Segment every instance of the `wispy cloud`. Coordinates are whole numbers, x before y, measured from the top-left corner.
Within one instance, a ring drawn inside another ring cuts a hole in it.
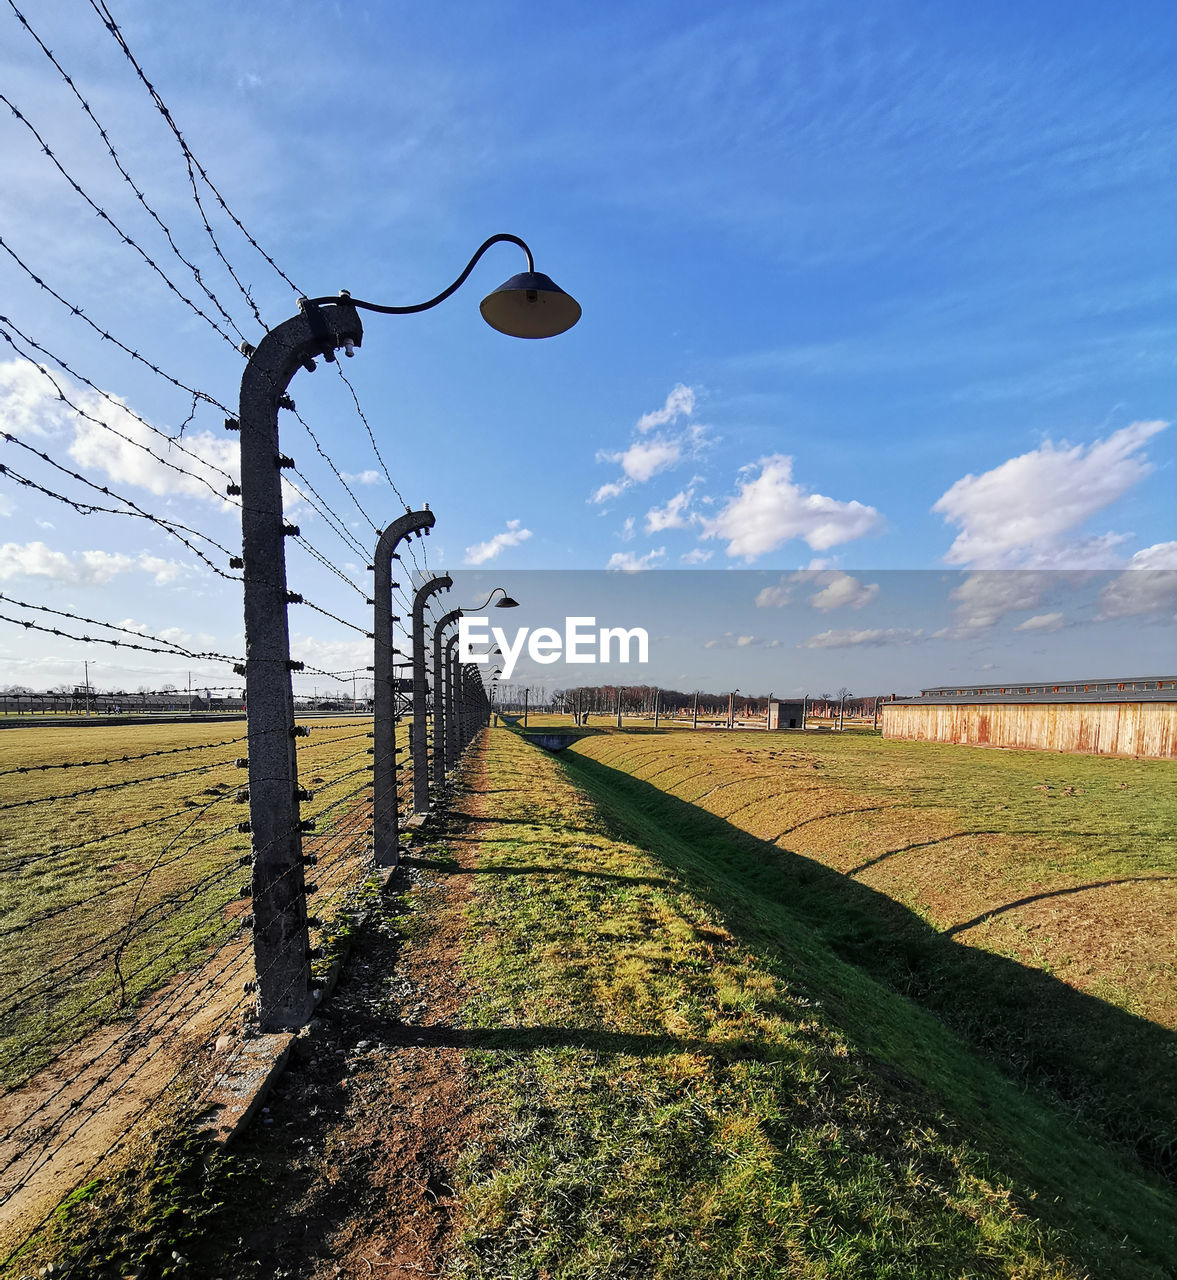
[[[843,648],[866,646],[877,647],[907,645],[924,638],[922,629],[890,628],[886,629],[855,629],[828,630],[815,635],[802,642],[798,647],[810,649]]]
[[[782,641],[778,638],[772,638],[760,637],[753,634],[740,634],[732,632],[726,632],[722,636],[708,640],[704,644],[704,649],[777,648],[782,646]]]
[[[105,585],[118,575],[134,572],[148,573],[159,586],[171,582],[186,570],[182,564],[146,553],[135,556],[99,550],[88,550],[71,554],[50,548],[41,540],[22,544],[11,542],[0,545],[0,582],[18,578],[39,578],[77,587]]]
[[[654,567],[665,558],[666,552],[664,547],[652,550],[642,555],[632,552],[616,552],[611,555],[605,569],[629,572],[638,572],[648,570]]]
[[[653,429],[673,424],[680,417],[689,417],[695,410],[695,393],[692,388],[680,383],[676,385],[668,395],[662,408],[643,414],[639,419],[635,429],[640,433],[645,433]]]
[[[635,438],[626,448],[618,450],[598,449],[596,461],[620,464],[622,474],[619,479],[599,486],[590,497],[591,503],[602,503],[618,496],[625,491],[677,466],[686,458],[695,456],[707,441],[706,429],[698,423],[685,423],[680,430],[668,431],[656,429],[676,426],[680,418],[691,418],[695,408],[695,394],[692,388],[677,383],[661,408],[641,415],[634,429]]]
[[[647,511],[645,519],[646,533],[651,534],[668,529],[688,528],[693,518],[688,509],[694,490],[689,488],[677,493],[661,507],[654,507]]]
[[[947,563],[985,568],[1022,567],[1083,568],[1109,567],[1120,561],[1115,549],[1129,536],[1110,532],[1085,538],[1075,533],[1084,522],[1121,496],[1151,472],[1152,465],[1144,454],[1145,445],[1169,424],[1163,421],[1138,421],[1086,446],[1046,441],[1041,447],[1010,459],[980,475],[967,474],[944,493],[931,509],[961,529],[944,558]]]
[[[1130,560],[1126,569],[1105,586],[1100,597],[1100,615],[1104,618],[1126,617],[1153,614],[1166,614],[1177,620],[1177,541],[1167,541],[1138,551]]]
[[[504,549],[518,545],[532,537],[532,531],[522,527],[519,519],[507,520],[506,530],[495,535],[486,541],[469,546],[465,550],[465,563],[469,565],[479,565],[496,558]]]
[[[1025,620],[1016,626],[1014,630],[1020,632],[1031,632],[1035,631],[1048,632],[1053,632],[1061,629],[1064,624],[1064,615],[1060,612],[1053,612],[1044,614],[1035,615]]]

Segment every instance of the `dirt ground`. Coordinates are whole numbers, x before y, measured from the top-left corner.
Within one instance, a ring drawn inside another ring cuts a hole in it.
[[[268,1099],[268,1108],[233,1148],[254,1165],[254,1193],[229,1220],[236,1243],[210,1242],[216,1252],[193,1260],[209,1277],[305,1277],[311,1280],[373,1276],[396,1280],[439,1274],[454,1227],[451,1171],[478,1133],[479,1123],[454,1024],[466,995],[459,972],[466,931],[465,908],[471,877],[430,870],[438,823],[425,829],[419,858],[408,860],[388,890],[402,910],[391,924],[365,929],[348,959],[342,979],[323,1011],[296,1040],[290,1063]],[[452,810],[444,815],[445,847],[464,865],[474,851],[481,765],[475,760]]]

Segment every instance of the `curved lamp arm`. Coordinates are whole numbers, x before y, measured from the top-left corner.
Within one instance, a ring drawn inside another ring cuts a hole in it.
[[[478,262],[488,249],[498,243],[512,243],[522,248],[527,258],[528,272],[534,272],[534,260],[530,249],[522,239],[507,233],[499,233],[489,238],[480,246],[458,278],[447,288],[430,300],[418,304],[402,306],[381,305],[352,298],[347,291],[340,291],[340,295],[308,299],[306,305],[319,305],[344,301],[357,308],[387,314],[414,314],[430,309],[446,300],[465,282]]]
[[[467,613],[475,612],[487,607],[496,594],[502,591],[504,599],[496,604],[496,607],[518,607],[518,602],[512,599],[507,593],[505,588],[500,586],[493,589],[491,593],[483,603],[477,606],[463,606],[463,611]]]
[[[335,297],[299,298],[301,312],[312,318],[319,316],[319,307],[324,304],[398,315],[418,313],[433,308],[448,298],[464,283],[483,254],[493,245],[504,242],[518,245],[526,255],[528,270],[513,276],[481,301],[480,310],[484,319],[493,328],[509,336],[532,339],[552,337],[564,332],[579,321],[581,314],[580,304],[548,276],[535,271],[532,253],[524,241],[514,235],[499,233],[484,242],[455,281],[438,295],[423,303],[401,306],[383,305],[352,298],[349,291],[343,290]],[[324,359],[334,358],[324,350]]]

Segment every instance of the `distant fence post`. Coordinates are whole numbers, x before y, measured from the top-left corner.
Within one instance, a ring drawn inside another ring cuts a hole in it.
[[[444,786],[447,769],[454,761],[447,759],[448,745],[446,730],[446,701],[444,695],[444,658],[445,648],[442,638],[443,631],[461,616],[461,609],[457,608],[443,615],[434,626],[432,644],[433,699],[433,780],[435,787],[440,788]]]
[[[525,686],[523,700],[523,717],[522,722],[525,729],[528,724],[529,698],[529,688]]]
[[[426,814],[429,809],[429,746],[424,611],[429,597],[452,586],[452,580],[447,574],[428,579],[416,592],[413,599],[412,649],[413,674],[413,730],[412,747],[413,769],[413,809],[415,814]]]
[[[659,727],[660,717],[660,689],[655,688],[653,695],[653,716],[655,729]]]
[[[617,692],[616,707],[616,724],[618,729],[622,729],[622,693],[620,687]]]
[[[381,533],[376,545],[372,567],[374,578],[372,603],[374,607],[373,640],[373,713],[373,844],[375,864],[379,867],[396,867],[399,857],[398,770],[396,739],[396,672],[393,625],[398,620],[392,612],[392,578],[392,561],[399,558],[396,549],[402,540],[435,524],[435,515],[427,507],[420,511],[410,511],[393,522]]]
[[[301,366],[313,368],[315,355],[334,360],[334,348],[362,341],[362,327],[355,309],[344,302],[287,320],[265,335],[249,356],[242,376],[238,420],[226,420],[226,427],[240,431],[241,482],[228,491],[241,494],[245,632],[250,829],[253,853],[252,884],[253,940],[259,1018],[264,1031],[304,1023],[313,1005],[302,849],[298,778],[287,605],[297,599],[287,591],[285,539],[298,531],[283,520],[281,474],[290,463],[279,448],[278,412],[291,379]]]
[[[802,703],[801,726],[801,730],[805,731],[807,727],[808,712],[810,701],[808,695],[803,695]]]
[[[460,727],[461,701],[458,680],[459,665],[456,652],[459,636],[455,634],[446,642],[444,665],[445,673],[446,725],[447,760],[456,763],[461,754],[461,731]]]

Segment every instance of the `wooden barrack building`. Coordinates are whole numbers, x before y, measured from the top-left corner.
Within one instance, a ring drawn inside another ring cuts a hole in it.
[[[922,690],[918,698],[895,699],[881,704],[883,738],[1041,750],[1169,759],[1177,759],[1177,676],[1163,676],[934,687]]]

